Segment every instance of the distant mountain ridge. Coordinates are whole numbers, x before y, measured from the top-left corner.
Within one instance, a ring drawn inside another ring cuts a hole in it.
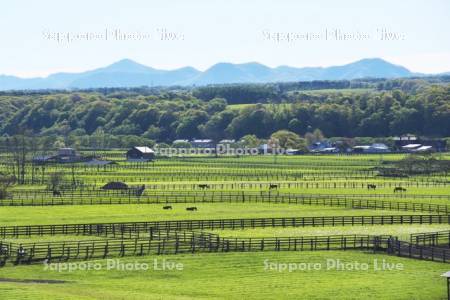
[[[395,78],[417,76],[424,74],[414,73],[404,67],[390,63],[380,58],[372,58],[364,59],[346,65],[327,67],[310,67],[298,68],[287,66],[281,66],[273,68],[254,62],[240,64],[224,63],[218,63],[203,72],[191,67],[187,67],[171,70],[159,70],[138,63],[129,59],[124,59],[105,67],[79,73],[56,73],[44,78],[22,78],[14,76],[0,75],[0,90],[35,89],[57,89],[113,87],[162,86],[181,85],[185,86],[192,85],[222,84],[229,83],[256,83],[290,81],[335,80],[348,80],[362,78]]]

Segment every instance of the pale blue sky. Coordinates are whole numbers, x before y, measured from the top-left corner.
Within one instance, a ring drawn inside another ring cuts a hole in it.
[[[14,0],[2,0],[0,7],[0,73],[27,77],[40,76],[59,71],[72,72],[102,67],[125,57],[156,68],[170,69],[189,65],[203,70],[218,62],[229,62],[238,63],[256,61],[270,66],[287,65],[299,67],[308,66],[324,66],[344,64],[363,58],[380,57],[405,66],[415,72],[439,72],[450,71],[450,1],[444,0],[375,1],[331,0],[292,1],[236,0],[164,0],[130,0],[126,1],[104,0],[44,0],[36,1]],[[262,32],[322,33],[326,30],[338,29],[343,32],[372,34],[366,41],[298,40],[293,42],[266,40]],[[138,41],[117,41],[112,38],[93,41],[79,40],[69,43],[46,39],[46,34],[56,32],[78,33],[82,32],[103,33],[106,29],[127,32],[149,33],[151,37]],[[159,41],[154,34],[159,27],[181,34],[182,39],[177,41]],[[401,35],[401,40],[381,41],[375,30],[384,28]]]

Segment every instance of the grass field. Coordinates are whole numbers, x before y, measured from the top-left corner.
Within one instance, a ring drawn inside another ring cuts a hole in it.
[[[1,207],[2,215],[1,225],[8,225],[45,224],[82,223],[123,222],[198,219],[219,219],[277,217],[325,216],[377,215],[420,214],[415,212],[376,210],[357,210],[341,208],[287,204],[266,204],[260,203],[240,204],[236,203],[202,204],[197,204],[198,212],[187,212],[185,208],[193,204],[171,204],[173,210],[163,210],[162,205],[139,205],[135,204],[127,205],[94,205],[72,206],[28,207]]]
[[[82,164],[70,165],[49,165],[43,170],[39,165],[31,175],[32,166],[27,167],[26,184],[13,186],[10,190],[12,197],[0,203],[0,226],[24,225],[110,223],[151,221],[313,217],[338,216],[366,216],[428,214],[419,210],[355,209],[334,206],[270,203],[275,195],[326,196],[334,198],[408,203],[450,205],[450,174],[415,175],[404,178],[379,177],[374,168],[383,164],[403,159],[405,154],[373,155],[332,155],[219,157],[203,156],[159,159],[149,164],[133,164],[124,161],[123,150],[96,152],[119,163],[110,167],[88,167]],[[433,299],[446,298],[445,282],[439,275],[448,270],[448,264],[437,262],[399,257],[366,250],[284,252],[280,251],[179,254],[175,255],[141,256],[120,258],[121,262],[150,263],[150,270],[106,270],[107,259],[88,261],[100,266],[101,270],[87,270],[65,271],[45,270],[43,264],[17,265],[8,262],[0,270],[0,299]],[[408,242],[410,234],[450,230],[450,224],[404,224],[400,225],[273,227],[246,229],[205,230],[223,237],[240,238],[256,238],[349,235],[392,235]],[[319,270],[284,272],[264,269],[264,261],[301,264],[318,263],[325,269],[327,259],[349,263],[368,263],[369,270]],[[54,235],[9,236],[1,242],[24,243],[79,241],[105,239],[101,237],[58,233]],[[100,189],[106,182],[118,180],[132,186],[147,185],[141,199],[125,194],[107,192]],[[159,199],[160,204],[127,204],[127,201],[156,201],[158,195],[178,195],[185,203],[170,203],[172,210],[164,210],[165,200]],[[55,172],[62,172],[62,197],[54,197],[48,186],[50,175]],[[152,270],[154,258],[183,264],[183,270]],[[63,201],[67,204],[74,198],[86,199],[85,205],[65,205],[21,206],[31,201],[51,203],[52,199]],[[403,264],[404,270],[374,270],[374,260]],[[201,203],[220,193],[241,195],[232,201]],[[90,205],[89,200],[101,200],[107,203],[109,199],[123,199],[123,204]],[[400,194],[392,192],[395,186],[407,187],[407,191]],[[74,178],[82,184],[71,190],[64,186],[70,185]],[[0,171],[10,170],[7,164],[0,164]],[[84,264],[82,260],[68,260],[78,266]],[[368,183],[377,185],[376,190],[367,190]],[[210,184],[209,188],[200,190],[198,184]],[[271,184],[280,185],[275,190],[268,189]],[[191,206],[197,207],[197,211],[186,211]],[[240,202],[242,197],[253,201]],[[2,161],[9,160],[3,153]],[[269,192],[272,198],[264,198]],[[447,153],[441,157],[450,158]]]
[[[214,230],[213,232],[225,237],[269,237],[308,236],[331,235],[357,235],[361,234],[380,235],[390,235],[397,236],[403,240],[409,240],[409,235],[413,233],[433,232],[437,231],[450,230],[450,225],[446,224],[441,224],[437,225],[434,224],[430,225],[384,225],[362,226],[337,226],[333,227],[329,226],[322,227],[286,228],[260,228],[239,230]]]
[[[44,270],[44,265],[9,267],[2,269],[0,278],[21,279],[62,280],[67,282],[58,284],[20,283],[0,282],[0,293],[3,299],[406,299],[421,299],[425,300],[444,299],[446,294],[445,283],[440,274],[448,270],[447,264],[420,261],[390,256],[369,254],[358,252],[329,251],[325,252],[238,253],[166,256],[121,259],[121,263],[149,263],[149,270],[133,271],[107,270],[106,260],[95,261],[102,265],[102,270],[63,272]],[[319,270],[283,272],[265,266],[271,263],[286,263],[305,264],[310,262],[321,266]],[[339,261],[343,264],[358,262],[369,266],[369,270],[346,270],[327,267],[327,260]],[[163,259],[183,264],[183,270],[163,271],[152,269],[155,257],[161,263]],[[379,267],[383,259],[390,264],[401,264],[404,270],[374,270],[374,260],[378,260]]]

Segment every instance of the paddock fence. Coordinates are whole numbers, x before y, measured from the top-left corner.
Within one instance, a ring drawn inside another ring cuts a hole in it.
[[[278,218],[257,218],[233,219],[189,220],[155,221],[139,222],[100,223],[82,224],[27,225],[13,226],[4,226],[0,227],[0,238],[11,238],[51,235],[92,235],[108,237],[123,238],[129,237],[134,238],[137,233],[142,234],[147,234],[154,230],[176,231],[187,230],[211,230],[263,228],[280,227],[309,227],[342,226],[385,225],[397,225],[402,224],[406,225],[417,224],[450,224],[450,215],[374,215],[370,216],[329,216]]]

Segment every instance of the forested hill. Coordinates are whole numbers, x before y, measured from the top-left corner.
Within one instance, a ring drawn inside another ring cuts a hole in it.
[[[260,85],[211,86],[191,90],[182,88],[146,89],[102,89],[89,91],[67,92],[48,91],[44,92],[17,92],[0,94],[0,134],[10,136],[26,131],[48,136],[64,136],[79,137],[101,132],[115,136],[126,135],[136,135],[157,141],[167,142],[175,139],[206,138],[218,139],[225,138],[239,138],[249,133],[264,138],[281,129],[287,129],[301,135],[319,128],[327,137],[338,137],[370,136],[374,137],[391,136],[409,133],[420,135],[450,137],[450,85],[443,80],[432,79],[428,81],[418,80],[357,81],[334,83],[335,90],[330,85],[320,84],[324,89],[305,88],[306,83],[295,83]]]

